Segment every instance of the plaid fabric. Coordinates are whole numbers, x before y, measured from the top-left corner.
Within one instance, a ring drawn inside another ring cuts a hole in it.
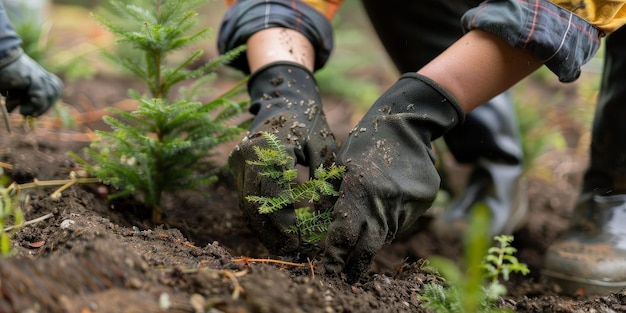
[[[550,2],[542,0],[487,0],[467,12],[462,18],[462,24],[465,30],[480,29],[491,33],[517,48],[531,50],[538,59],[542,60],[547,67],[558,76],[561,82],[570,82],[576,80],[580,75],[580,67],[589,61],[598,50],[603,32],[582,18],[565,9]]]
[[[312,44],[315,50],[315,70],[319,69],[324,66],[329,57],[334,45],[332,28],[328,19],[314,8],[303,1],[285,0],[240,0],[233,3],[225,15],[219,31],[218,42],[218,51],[223,53],[247,42],[248,38],[260,30],[275,27],[281,27],[295,30],[303,34]],[[248,73],[249,69],[245,55],[244,55],[231,62],[232,66]],[[322,1],[330,3],[332,1]],[[335,1],[332,3],[341,3]]]

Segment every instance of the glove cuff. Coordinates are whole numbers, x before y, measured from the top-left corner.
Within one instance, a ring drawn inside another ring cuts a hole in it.
[[[21,47],[17,46],[17,47],[12,48],[2,51],[0,51],[0,69],[14,62],[15,61],[24,54],[23,50]]]
[[[289,61],[279,61],[275,62],[269,63],[261,67],[251,74],[247,84],[248,90],[252,89],[253,86],[258,78],[267,75],[274,76],[284,74],[291,74],[294,69],[297,71],[302,71],[306,75],[313,77],[313,73],[311,71],[301,64]],[[274,84],[277,82],[273,82]]]
[[[280,103],[271,99],[288,99],[287,103],[280,104],[289,107],[294,104],[289,102],[305,99],[313,99],[318,100],[319,94],[313,73],[303,65],[294,62],[284,61],[277,61],[263,66],[251,74],[247,84],[248,92],[251,98],[250,113],[257,115],[263,104],[272,106],[274,102]],[[319,106],[321,107],[321,101],[316,101]]]
[[[457,125],[463,124],[465,119],[465,112],[459,104],[455,97],[443,87],[435,81],[423,75],[413,72],[403,74],[400,78],[400,80],[407,78],[415,79],[420,81],[431,87],[434,90],[442,95],[456,112],[459,120]]]

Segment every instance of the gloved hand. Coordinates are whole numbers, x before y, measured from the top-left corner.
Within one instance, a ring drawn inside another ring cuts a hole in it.
[[[244,199],[249,195],[272,197],[278,195],[282,188],[273,179],[260,176],[261,167],[247,164],[246,160],[256,160],[255,146],[268,147],[266,140],[260,133],[264,131],[275,134],[285,146],[288,154],[293,158],[292,169],[298,164],[309,167],[311,176],[321,163],[327,166],[334,162],[337,145],[325,118],[316,82],[311,72],[302,66],[292,62],[277,62],[261,68],[251,75],[248,84],[248,90],[251,100],[250,112],[256,115],[245,137],[232,152],[229,158],[229,166],[233,174],[239,196],[239,205],[248,219],[250,228],[256,233],[271,253],[283,256],[295,256],[300,252],[301,242],[298,234],[287,234],[284,230],[295,223],[295,214],[293,208],[285,208],[271,214],[259,214],[258,205]]]
[[[463,121],[464,114],[454,98],[434,81],[415,73],[409,73],[404,75],[377,100],[352,132],[340,150],[337,163],[346,166],[338,200],[334,206],[333,219],[328,231],[324,264],[327,274],[346,272],[349,282],[355,282],[369,267],[373,258],[383,245],[392,241],[397,233],[411,226],[422,213],[432,205],[440,186],[440,178],[434,164],[434,157],[430,142]]]
[[[23,53],[16,60],[1,68],[0,69],[0,93],[6,97],[6,105],[9,112],[20,106],[20,113],[25,116],[39,116],[46,112],[62,95],[63,84],[59,78],[44,69],[27,55]]]

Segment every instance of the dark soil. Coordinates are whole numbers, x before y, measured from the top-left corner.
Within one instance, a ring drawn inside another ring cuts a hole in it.
[[[227,173],[219,182],[198,192],[189,192],[167,196],[164,225],[152,225],[139,202],[126,201],[110,202],[105,200],[107,189],[97,185],[76,185],[63,192],[59,200],[50,199],[53,187],[20,190],[19,201],[27,221],[47,217],[41,221],[22,227],[11,240],[17,255],[0,260],[0,312],[328,312],[424,312],[417,297],[424,285],[432,282],[441,283],[441,278],[424,269],[424,258],[438,254],[458,261],[463,249],[457,241],[436,236],[429,228],[432,217],[427,215],[419,221],[419,231],[401,238],[380,252],[372,269],[360,282],[350,285],[340,278],[326,276],[318,272],[316,260],[299,265],[255,263],[246,258],[264,258],[268,255],[255,234],[250,232],[237,206],[237,197]],[[562,295],[558,287],[543,282],[540,274],[545,250],[566,228],[586,163],[586,152],[580,152],[575,144],[569,144],[567,149],[546,152],[535,162],[540,170],[529,172],[527,193],[530,203],[527,221],[514,234],[519,260],[530,265],[531,275],[514,278],[507,285],[509,294],[499,302],[500,306],[519,312],[626,312],[626,291],[598,297]],[[17,183],[67,179],[72,171],[81,170],[67,152],[72,151],[79,153],[86,144],[90,130],[103,128],[100,109],[110,106],[132,109],[132,103],[125,101],[127,88],[141,86],[132,80],[104,72],[95,77],[67,83],[64,99],[65,106],[80,120],[74,129],[60,127],[53,111],[39,119],[36,128],[18,127],[20,116],[12,116],[13,132],[0,131],[0,160],[11,165],[5,172]],[[326,97],[325,108],[332,127],[341,140],[359,116],[348,102]],[[556,114],[569,142],[579,142],[585,132],[579,121]],[[576,105],[578,95],[576,85],[565,88],[564,106]],[[529,82],[531,90],[541,95],[549,94],[554,86]],[[232,144],[223,147],[216,163],[223,164],[231,148]],[[462,180],[467,169],[450,165]],[[233,84],[225,79],[217,83],[218,87]]]

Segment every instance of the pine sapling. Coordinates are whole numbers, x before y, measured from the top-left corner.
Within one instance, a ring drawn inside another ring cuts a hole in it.
[[[94,14],[95,18],[117,38],[117,43],[139,54],[106,51],[105,55],[114,62],[132,73],[147,85],[150,95],[141,95],[138,91],[130,90],[130,96],[138,102],[138,108],[134,111],[110,110],[114,115],[105,117],[104,121],[111,127],[113,131],[96,131],[97,138],[84,153],[93,160],[94,165],[76,157],[89,171],[104,182],[115,187],[116,191],[110,195],[110,199],[136,195],[152,212],[152,220],[156,225],[162,222],[162,197],[164,193],[191,189],[214,182],[217,178],[218,169],[211,163],[212,150],[220,144],[239,138],[242,128],[232,124],[231,120],[242,112],[248,101],[234,101],[230,98],[244,91],[245,79],[224,94],[207,103],[192,100],[199,83],[207,84],[207,77],[214,77],[215,71],[244,51],[245,45],[214,59],[199,67],[192,69],[191,64],[197,61],[203,53],[199,48],[175,64],[167,57],[175,51],[179,51],[207,36],[209,28],[192,31],[199,21],[196,10],[205,0],[176,1],[172,0],[136,1],[130,4],[124,1],[112,0],[111,5],[115,12],[104,15]],[[170,100],[172,87],[181,82],[187,82],[190,87],[183,90],[188,93],[177,100]]]
[[[275,180],[283,189],[278,195],[271,197],[255,195],[250,195],[246,197],[248,201],[259,204],[258,211],[262,214],[272,213],[291,205],[306,201],[313,204],[326,196],[335,196],[339,195],[331,181],[341,179],[345,171],[345,167],[332,164],[328,167],[321,166],[315,170],[313,177],[302,183],[296,183],[297,169],[287,167],[294,162],[292,157],[287,154],[285,147],[275,134],[267,132],[262,132],[262,136],[268,141],[268,149],[257,146],[253,147],[258,160],[247,160],[248,164],[263,167],[259,175]],[[296,223],[284,231],[300,234],[305,242],[313,245],[325,238],[328,226],[331,221],[331,208],[326,208],[322,211],[315,211],[307,206],[295,209]]]

